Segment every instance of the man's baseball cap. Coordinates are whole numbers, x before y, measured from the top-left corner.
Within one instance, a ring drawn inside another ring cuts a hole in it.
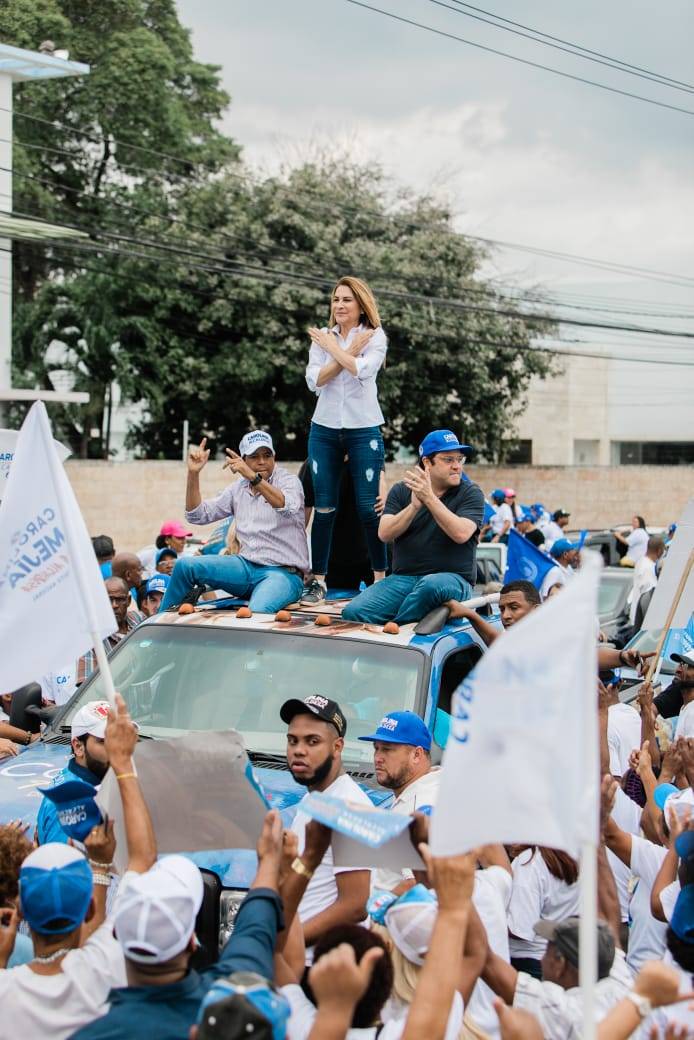
[[[418,451],[420,458],[432,455],[436,453],[448,451],[460,451],[468,455],[472,450],[471,446],[460,443],[456,434],[449,430],[443,429],[432,431],[428,433],[420,444]]]
[[[505,493],[503,489],[496,489],[491,492],[491,497],[496,500],[501,501],[505,498]]]
[[[169,536],[185,538],[192,537],[192,532],[186,530],[186,529],[179,521],[167,521],[162,524],[160,531],[160,536]]]
[[[280,718],[288,725],[297,714],[312,714],[335,727],[340,737],[345,737],[347,726],[346,719],[337,702],[318,694],[314,694],[302,700],[296,698],[285,701],[280,710]]]
[[[398,897],[391,893],[377,892],[367,905],[367,911],[372,920],[386,927],[394,944],[407,960],[419,966],[423,965],[431,940],[438,912],[438,903],[435,894],[421,884],[417,884]]]
[[[192,861],[181,855],[166,855],[147,871],[128,879],[120,890],[113,917],[115,934],[127,959],[142,964],[160,964],[171,960],[186,948],[194,932],[196,918],[203,900],[204,888],[200,870]]]
[[[579,918],[576,916],[560,921],[541,920],[534,925],[534,932],[554,944],[559,951],[576,969],[579,965]],[[603,922],[598,922],[597,926],[598,970],[598,981],[608,976],[612,968],[615,955],[615,942],[608,926]]]
[[[61,842],[50,842],[31,852],[22,863],[19,874],[20,909],[23,917],[33,931],[46,936],[66,934],[75,930],[83,923],[89,907],[93,888],[92,872],[83,854],[72,846]]]
[[[683,886],[679,894],[669,923],[672,930],[678,938],[688,945],[694,945],[694,883]]]
[[[155,564],[159,564],[162,559],[166,557],[170,556],[177,559],[179,554],[173,548],[166,546],[157,551],[155,558]]]
[[[578,550],[580,547],[578,543],[571,542],[570,539],[560,538],[553,543],[549,554],[556,559],[565,553],[574,550]]]
[[[566,518],[571,515],[569,512],[562,508],[555,510],[552,514],[552,519],[555,521],[560,518]]]
[[[426,752],[430,750],[432,740],[431,735],[426,725],[420,717],[411,711],[397,711],[386,715],[382,718],[375,732],[371,735],[357,737],[361,741],[392,743],[424,748]]]
[[[148,596],[154,593],[158,593],[165,594],[170,580],[170,575],[157,574],[156,575],[147,580],[145,584],[144,596]]]
[[[670,659],[676,662],[692,667],[694,666],[694,649],[683,653],[670,654]]]
[[[197,1019],[199,1040],[244,1040],[248,1037],[258,1040],[285,1040],[291,1010],[288,1000],[271,982],[252,971],[238,971],[225,978],[217,979],[202,999]]]
[[[91,735],[99,739],[104,739],[110,707],[108,700],[100,701],[91,701],[83,705],[74,716],[71,723],[71,738],[87,735]]]
[[[253,455],[258,450],[262,448],[267,448],[275,455],[272,438],[268,432],[257,430],[246,434],[241,440],[239,446],[239,452],[242,457]]]

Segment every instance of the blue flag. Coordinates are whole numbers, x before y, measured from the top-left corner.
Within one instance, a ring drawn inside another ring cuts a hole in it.
[[[529,581],[539,589],[546,574],[556,565],[553,559],[541,551],[531,542],[513,529],[509,531],[507,551],[507,565],[504,579],[505,583],[518,580],[524,580]]]
[[[663,658],[668,659],[673,653],[682,654],[690,653],[694,648],[694,614],[692,614],[685,628],[674,628],[670,630],[666,638],[663,650]]]

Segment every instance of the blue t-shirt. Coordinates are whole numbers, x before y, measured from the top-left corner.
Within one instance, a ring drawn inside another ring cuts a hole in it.
[[[59,821],[57,805],[44,796],[39,809],[36,826],[36,833],[38,844],[42,845],[52,842],[67,843],[69,839],[68,835],[63,829]],[[53,781],[51,786],[56,786],[68,779],[70,774],[82,779],[96,787],[100,785],[101,779],[87,769],[79,765],[72,757],[66,767],[57,774]]]

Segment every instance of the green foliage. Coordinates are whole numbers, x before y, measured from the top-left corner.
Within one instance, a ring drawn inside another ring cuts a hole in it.
[[[377,170],[335,159],[304,165],[283,176],[256,181],[240,166],[238,148],[214,127],[229,99],[219,87],[218,69],[194,61],[188,32],[178,22],[173,0],[8,0],[0,11],[0,39],[31,48],[47,37],[93,67],[89,77],[24,86],[17,91],[15,210],[87,229],[97,241],[93,254],[69,247],[15,246],[16,315],[14,353],[16,382],[49,385],[52,368],[68,368],[74,387],[91,393],[90,406],[56,412],[58,430],[82,455],[107,453],[108,445],[88,439],[90,427],[105,428],[109,386],[117,382],[125,399],[145,404],[143,420],[131,431],[131,443],[142,456],[180,458],[182,422],[189,419],[192,437],[205,433],[216,447],[235,445],[248,427],[268,426],[283,457],[303,458],[315,399],[303,380],[309,345],[307,326],[327,323],[330,286],[341,274],[354,273],[372,284],[389,340],[388,365],[378,378],[388,449],[413,448],[431,426],[450,426],[491,459],[499,456],[531,377],[550,371],[550,355],[527,349],[533,337],[549,331],[540,321],[503,316],[493,289],[478,277],[483,252],[453,230],[449,212],[430,198],[396,193]],[[45,348],[54,339],[66,344],[67,355],[56,360]],[[466,309],[443,305],[445,299],[465,302]]]

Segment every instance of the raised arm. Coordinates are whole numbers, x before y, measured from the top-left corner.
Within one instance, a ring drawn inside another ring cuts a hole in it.
[[[449,607],[449,619],[460,618],[467,619],[475,630],[480,636],[486,645],[489,646],[495,641],[499,633],[490,623],[480,616],[474,608],[468,606],[464,603],[455,600],[451,600],[445,605]]]
[[[203,501],[200,490],[200,473],[209,459],[210,450],[205,447],[207,439],[203,437],[199,446],[190,445],[187,464],[186,505],[186,511],[191,511],[199,507]]]
[[[105,737],[105,747],[110,764],[118,783],[123,808],[124,824],[128,849],[128,870],[143,873],[153,865],[157,857],[156,841],[149,811],[136,774],[132,756],[138,740],[137,730],[131,719],[123,698],[116,693],[116,710],[111,709],[107,723]]]

